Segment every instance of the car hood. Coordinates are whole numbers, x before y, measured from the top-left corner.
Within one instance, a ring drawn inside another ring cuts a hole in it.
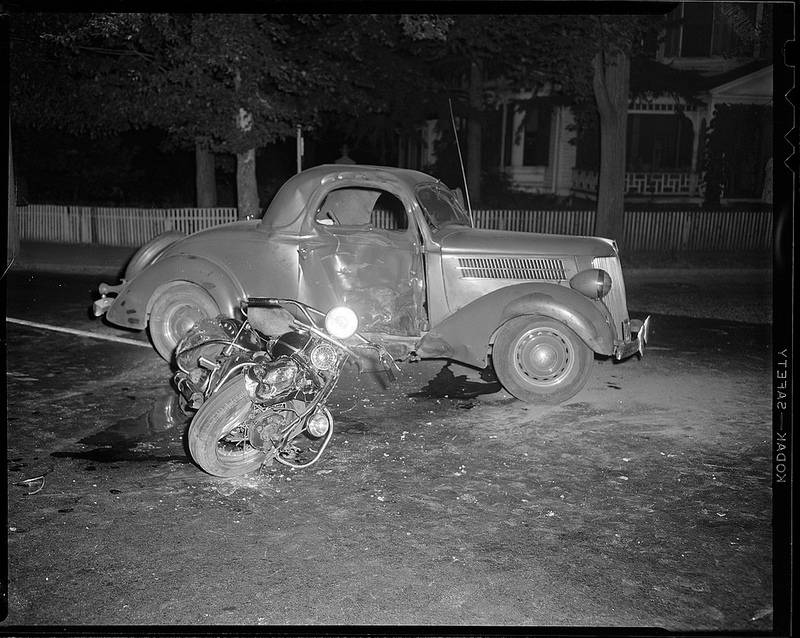
[[[434,240],[440,245],[443,254],[472,255],[557,255],[605,257],[617,255],[614,243],[610,240],[597,237],[545,234],[479,229],[451,226],[440,229],[434,236]]]

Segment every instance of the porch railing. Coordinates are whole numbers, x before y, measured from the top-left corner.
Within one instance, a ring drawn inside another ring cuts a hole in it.
[[[698,179],[696,174],[689,171],[672,171],[670,172],[625,172],[625,195],[670,196],[698,196]],[[598,187],[598,172],[591,170],[573,169],[572,189],[576,194],[595,195]]]
[[[236,208],[194,209],[148,209],[60,206],[54,205],[29,205],[17,208],[19,235],[21,240],[125,246],[139,246],[165,231],[174,230],[191,233],[236,220]],[[624,251],[690,252],[695,251],[770,251],[772,244],[772,211],[707,211],[699,210],[675,211],[625,211],[622,236],[615,239]],[[593,235],[595,210],[474,210],[476,227],[487,229],[574,235]]]

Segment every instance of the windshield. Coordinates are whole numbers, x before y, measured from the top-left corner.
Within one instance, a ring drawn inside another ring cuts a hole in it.
[[[453,192],[441,183],[435,184],[425,184],[417,188],[417,199],[431,227],[437,229],[446,224],[458,224],[472,227],[470,216],[465,210]]]

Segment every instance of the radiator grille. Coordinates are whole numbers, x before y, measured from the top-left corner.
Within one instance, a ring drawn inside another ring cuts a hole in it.
[[[565,281],[566,277],[564,266],[560,259],[529,259],[507,258],[459,258],[459,267],[463,278],[507,279]]]
[[[594,258],[592,263],[593,267],[605,270],[611,276],[612,286],[610,291],[603,299],[611,314],[614,319],[617,337],[622,339],[623,333],[622,324],[629,319],[627,306],[625,286],[620,263],[618,257],[606,257],[602,258]]]

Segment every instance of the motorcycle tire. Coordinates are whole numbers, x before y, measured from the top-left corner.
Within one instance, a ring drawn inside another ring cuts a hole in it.
[[[265,459],[265,453],[249,445],[247,441],[231,442],[230,436],[236,428],[242,425],[250,415],[252,404],[245,390],[244,378],[240,375],[228,381],[199,408],[190,425],[188,432],[188,445],[192,458],[203,470],[212,475],[220,477],[230,477],[239,476],[257,470]]]

